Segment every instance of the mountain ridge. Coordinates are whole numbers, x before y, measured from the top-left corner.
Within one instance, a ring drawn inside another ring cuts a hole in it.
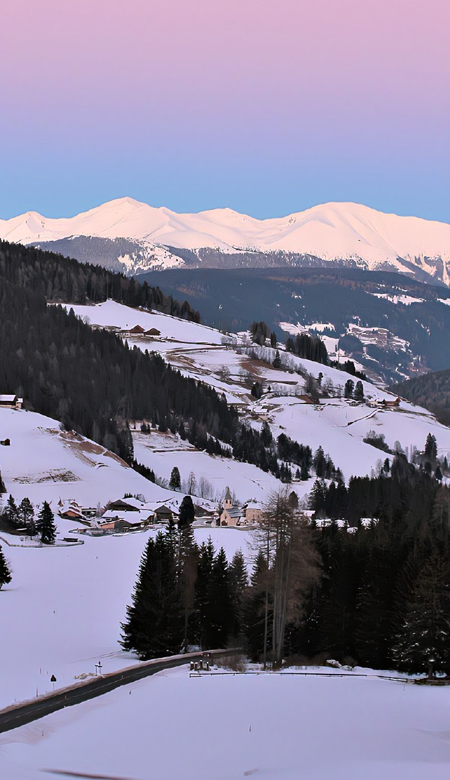
[[[265,256],[269,265],[303,265],[305,258],[314,258],[331,263],[342,262],[370,270],[389,268],[409,274],[420,272],[433,280],[449,285],[450,251],[450,224],[413,217],[406,217],[383,213],[366,206],[349,202],[330,202],[284,216],[261,220],[228,208],[208,210],[192,214],[179,214],[165,207],[154,207],[126,197],[111,201],[70,218],[45,218],[36,212],[30,211],[9,220],[0,220],[0,238],[16,243],[35,244],[47,249],[51,245],[75,256],[86,238],[101,239],[114,260],[130,275],[142,271],[186,266],[187,262],[172,250],[182,249],[193,252],[200,267],[210,267],[219,263],[224,267],[236,267],[241,253],[258,253]],[[131,250],[121,250],[121,239],[132,243]]]

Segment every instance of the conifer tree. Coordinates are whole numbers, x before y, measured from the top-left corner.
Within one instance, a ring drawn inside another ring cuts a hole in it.
[[[169,487],[173,490],[179,490],[181,487],[181,480],[180,473],[178,467],[174,466],[172,470],[169,483]]]
[[[400,626],[393,649],[393,658],[400,668],[412,672],[427,672],[430,676],[436,672],[450,673],[450,572],[448,562],[441,553],[434,552],[423,563],[405,601],[405,607]]]
[[[40,535],[40,541],[45,544],[54,544],[56,533],[56,527],[54,521],[54,516],[48,503],[49,502],[44,501],[43,505],[40,511],[39,510],[36,526],[37,530]]]
[[[142,660],[178,653],[181,649],[183,640],[183,631],[182,610],[176,580],[177,567],[174,544],[171,535],[158,532],[156,539],[150,538],[141,559],[138,577],[132,596],[132,605],[127,607],[127,619],[122,625],[122,647],[126,650],[134,650]]]
[[[4,481],[3,482],[1,471],[0,472],[0,494],[8,492],[6,491],[6,487]]]
[[[200,548],[195,587],[195,598],[196,630],[196,637],[198,642],[201,646],[206,648],[206,634],[209,612],[209,586],[215,553],[214,547],[210,536],[207,542],[203,542]]]
[[[24,497],[19,506],[18,511],[21,526],[26,528],[29,536],[34,536],[37,532],[36,526],[34,518],[34,509],[28,497]]]
[[[427,436],[424,453],[426,458],[428,458],[432,463],[436,460],[437,456],[437,444],[435,436],[430,433]]]
[[[362,382],[359,379],[356,383],[356,384],[354,392],[354,398],[359,402],[363,402],[364,400],[364,390]]]
[[[183,499],[180,506],[179,515],[178,526],[180,530],[185,528],[191,525],[194,520],[195,514],[194,506],[190,495],[186,495]]]
[[[228,570],[229,578],[230,593],[233,607],[233,622],[230,631],[232,636],[237,637],[242,633],[244,626],[244,604],[245,596],[248,586],[248,574],[242,550],[238,549],[235,553]]]
[[[181,606],[183,613],[183,649],[187,653],[188,644],[195,641],[195,625],[193,625],[193,616],[195,612],[195,588],[197,576],[199,557],[199,548],[195,541],[194,534],[190,523],[180,524],[179,520],[176,538],[177,578],[177,584]]]
[[[0,590],[4,584],[8,584],[11,580],[11,571],[5,558],[1,545],[0,546]]]
[[[19,523],[19,513],[18,508],[12,495],[9,495],[3,515],[4,518],[8,524],[14,528],[18,527]]]
[[[205,647],[210,648],[226,647],[233,623],[233,607],[231,599],[231,592],[228,574],[228,565],[224,549],[222,547],[215,557],[213,562],[207,594],[205,636]]]
[[[267,632],[266,629],[266,593],[268,597],[268,575],[267,558],[263,551],[259,550],[252,570],[250,582],[251,586],[247,593],[244,605],[244,612],[245,632],[249,656],[254,661],[258,660],[264,653],[264,643],[265,637],[268,644],[271,643],[270,627],[267,620]]]
[[[348,399],[352,398],[353,394],[354,384],[353,380],[349,379],[348,379],[345,384],[344,391],[344,396],[347,400]]]
[[[277,369],[279,369],[281,366],[281,360],[279,351],[277,348],[274,359],[272,363],[273,367]]]

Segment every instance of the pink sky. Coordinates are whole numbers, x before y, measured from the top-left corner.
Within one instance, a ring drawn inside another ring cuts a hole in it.
[[[0,17],[0,69],[2,74],[0,130],[3,149],[25,166],[36,153],[47,160],[53,173],[59,164],[66,170],[70,159],[102,157],[104,167],[110,155],[120,156],[125,167],[147,163],[148,176],[167,158],[168,163],[178,156],[181,168],[190,159],[207,164],[220,152],[219,167],[249,159],[274,171],[307,157],[322,177],[331,160],[343,168],[359,158],[359,165],[370,165],[370,158],[387,167],[398,162],[404,171],[419,158],[427,164],[449,165],[448,148],[450,61],[448,38],[450,7],[448,0],[317,0],[313,2],[248,0],[145,0],[76,0],[7,0]],[[156,183],[148,198],[158,201]],[[335,196],[335,185],[330,188],[330,198]],[[171,178],[176,169],[169,164]]]

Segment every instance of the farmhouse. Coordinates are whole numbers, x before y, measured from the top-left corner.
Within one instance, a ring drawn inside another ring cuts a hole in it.
[[[139,325],[135,325],[135,326],[129,329],[124,329],[120,331],[120,335],[123,337],[134,337],[141,336],[145,333],[145,329],[141,326]]]
[[[23,398],[19,398],[17,395],[9,394],[0,394],[0,408],[21,409],[23,405]]]
[[[147,527],[153,521],[155,517],[154,513],[148,510],[143,510],[132,512],[108,509],[96,523],[103,530],[136,530]]]

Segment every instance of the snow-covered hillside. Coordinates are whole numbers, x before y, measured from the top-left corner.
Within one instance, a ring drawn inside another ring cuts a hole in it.
[[[10,439],[10,446],[0,446],[0,470],[7,489],[19,502],[25,495],[34,503],[41,503],[46,500],[52,504],[54,511],[59,500],[74,500],[85,506],[95,507],[100,503],[103,507],[107,501],[123,496],[125,492],[143,494],[148,501],[166,499],[167,491],[151,483],[132,469],[117,456],[98,444],[72,432],[61,431],[57,421],[33,412],[2,408],[0,412],[0,441]]]
[[[161,247],[195,250],[213,248],[225,253],[234,253],[244,250],[272,253],[276,252],[312,255],[328,261],[339,260],[355,261],[364,268],[373,269],[387,264],[398,271],[413,272],[416,267],[448,283],[447,265],[450,260],[450,225],[414,217],[404,217],[383,213],[359,204],[349,203],[328,203],[280,218],[261,220],[227,209],[216,209],[193,214],[178,214],[165,207],[155,208],[129,198],[122,197],[70,218],[48,219],[32,211],[5,221],[0,219],[0,238],[25,244],[51,242],[83,236],[96,237],[111,241],[123,238],[137,242],[136,247],[142,254],[140,269],[174,267],[181,265],[180,259]],[[131,272],[136,272],[136,263],[128,254],[120,260]]]
[[[0,775],[7,780],[39,780],[61,776],[84,778],[132,778],[136,780],[236,780],[247,777],[269,780],[394,780],[447,780],[450,762],[448,727],[449,689],[414,685],[374,677],[340,676],[322,668],[310,668],[308,676],[287,674],[190,676],[187,666],[164,672],[101,697],[44,718],[0,737]],[[174,720],[183,725],[175,739]]]
[[[386,454],[363,441],[370,429],[384,435],[388,445],[392,450],[397,441],[409,452],[415,447],[423,449],[428,432],[435,434],[440,456],[450,454],[450,429],[439,423],[431,413],[404,401],[396,408],[369,405],[394,400],[392,394],[368,382],[363,382],[365,403],[357,404],[343,397],[348,374],[340,370],[297,357],[280,349],[282,367],[276,370],[272,365],[276,350],[250,344],[246,334],[224,335],[215,329],[184,322],[162,314],[142,312],[109,301],[95,306],[75,306],[75,313],[81,317],[87,316],[92,325],[130,327],[137,323],[145,327],[155,327],[161,332],[159,337],[126,338],[130,345],[158,352],[173,366],[186,375],[210,384],[240,410],[240,415],[259,430],[263,421],[268,420],[276,437],[282,432],[315,451],[321,445],[346,477],[369,475]],[[237,485],[236,492],[247,497],[252,480],[258,494],[269,486],[270,476],[247,464],[223,462],[220,468],[217,460],[202,452],[190,457],[186,452],[172,452],[158,445],[158,435],[135,436],[136,450],[142,462],[167,478],[173,465],[179,465],[183,479],[187,479],[191,464],[198,481],[202,476],[218,488],[224,484]],[[322,373],[322,387],[329,387],[329,396],[316,404],[308,403],[305,397],[306,373],[316,377]],[[249,392],[254,381],[260,381],[265,391],[261,399],[255,400]],[[311,481],[295,484],[295,488],[301,498],[311,489]],[[263,360],[250,357],[255,354]]]
[[[70,547],[20,547],[20,538],[0,533],[0,543],[12,569],[13,581],[0,590],[0,618],[2,640],[0,644],[0,708],[53,690],[50,677],[54,674],[57,680],[55,688],[63,687],[95,674],[95,664],[101,661],[105,673],[136,663],[136,657],[120,649],[120,623],[124,620],[138,572],[140,558],[150,535],[155,535],[157,530],[144,532],[100,537],[84,536],[84,544]],[[248,560],[251,555],[249,532],[234,529],[200,528],[195,530],[196,541],[200,544],[211,536],[216,549],[223,546],[230,561],[236,549],[242,549]],[[76,524],[57,518],[59,528],[65,533]]]

